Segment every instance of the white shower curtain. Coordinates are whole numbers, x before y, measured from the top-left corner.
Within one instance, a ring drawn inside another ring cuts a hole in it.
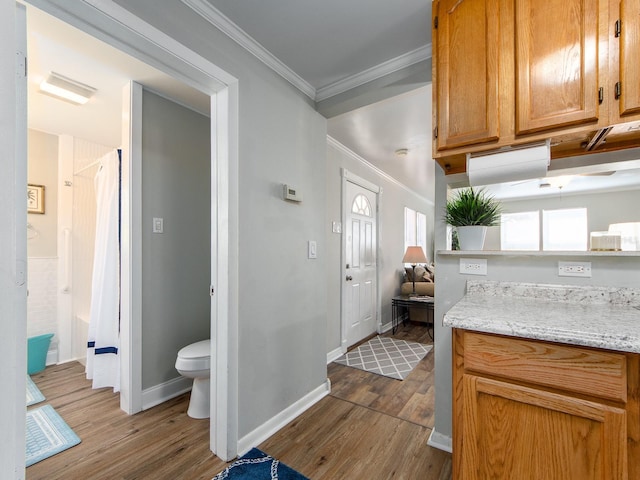
[[[93,388],[113,387],[115,393],[120,390],[120,358],[118,352],[120,341],[119,331],[120,317],[120,295],[119,274],[120,270],[119,237],[119,213],[120,165],[118,151],[113,151],[100,159],[100,166],[95,178],[97,211],[90,319],[87,350],[86,377],[93,380]]]

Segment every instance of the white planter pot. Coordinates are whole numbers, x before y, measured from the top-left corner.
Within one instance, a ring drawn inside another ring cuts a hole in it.
[[[486,234],[487,228],[486,226],[458,226],[456,229],[458,234],[458,238],[460,250],[482,250]]]

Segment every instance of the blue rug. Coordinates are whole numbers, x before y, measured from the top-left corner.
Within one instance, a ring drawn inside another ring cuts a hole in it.
[[[26,405],[30,406],[43,401],[45,398],[44,396],[38,388],[33,381],[29,375],[27,378]]]
[[[51,405],[45,405],[27,411],[26,418],[26,465],[27,467],[44,459],[56,454],[80,443],[80,439],[64,421]]]
[[[213,478],[213,480],[297,480],[309,480],[309,479],[291,468],[256,448],[254,448],[232,464]]]

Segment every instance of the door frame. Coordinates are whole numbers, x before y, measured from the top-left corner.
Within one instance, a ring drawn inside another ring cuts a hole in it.
[[[375,293],[376,303],[376,329],[379,334],[382,330],[381,319],[381,302],[379,278],[380,236],[381,234],[380,217],[379,213],[383,190],[377,185],[355,174],[344,168],[341,168],[341,220],[343,228],[343,233],[346,228],[348,202],[346,197],[347,181],[372,192],[376,195],[376,207],[375,211],[376,227],[375,233],[376,237],[376,260],[375,265],[376,289]],[[346,233],[342,234],[340,266],[341,276],[340,280],[341,284],[341,338],[340,347],[343,354],[347,352],[347,315],[346,306],[347,286],[344,280],[347,274],[346,263]]]
[[[229,299],[236,294],[234,287],[237,283],[237,263],[236,252],[231,252],[238,222],[230,221],[231,204],[237,204],[238,188],[237,168],[230,168],[238,163],[238,80],[206,59],[110,0],[80,0],[70,4],[65,0],[28,0],[28,3],[211,96],[211,244],[212,260],[211,283],[217,293],[211,297],[211,332],[212,336],[211,367],[215,381],[211,383],[210,449],[225,462],[236,456],[238,431],[237,393],[237,308]],[[126,412],[133,413],[141,408],[142,387],[141,368],[141,259],[135,254],[141,250],[140,206],[129,204],[130,218],[128,224],[123,224],[123,246],[132,252],[125,264],[123,257],[123,275],[129,283],[129,288],[123,288],[123,311],[122,322],[124,357],[130,358],[128,367],[124,367],[122,382],[130,391],[121,397]],[[131,163],[122,166],[131,174],[131,184],[123,192],[131,203],[140,196],[140,165],[133,158]],[[16,358],[17,371],[26,371],[26,359]],[[16,156],[16,165],[26,164],[26,154]],[[14,399],[19,406],[24,404],[23,391]],[[26,322],[26,313],[15,322]]]

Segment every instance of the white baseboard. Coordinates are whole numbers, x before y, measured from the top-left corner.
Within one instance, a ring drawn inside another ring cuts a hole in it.
[[[343,351],[341,347],[339,347],[330,352],[327,353],[327,364],[331,363],[332,362],[338,358],[343,355]]]
[[[381,324],[379,333],[382,334],[392,330],[393,326],[392,322],[390,322],[382,325]]]
[[[178,377],[166,382],[143,390],[142,395],[142,410],[148,409],[191,390],[194,380],[186,377]]]
[[[432,447],[445,451],[452,454],[452,437],[441,434],[437,432],[433,429],[428,439],[427,444]]]
[[[45,362],[46,366],[58,364],[58,352],[57,348],[55,349],[50,349],[48,350]]]
[[[330,393],[331,387],[329,378],[326,382],[315,389],[293,404],[282,411],[238,441],[238,457],[242,456],[254,447],[258,445],[267,439]]]

